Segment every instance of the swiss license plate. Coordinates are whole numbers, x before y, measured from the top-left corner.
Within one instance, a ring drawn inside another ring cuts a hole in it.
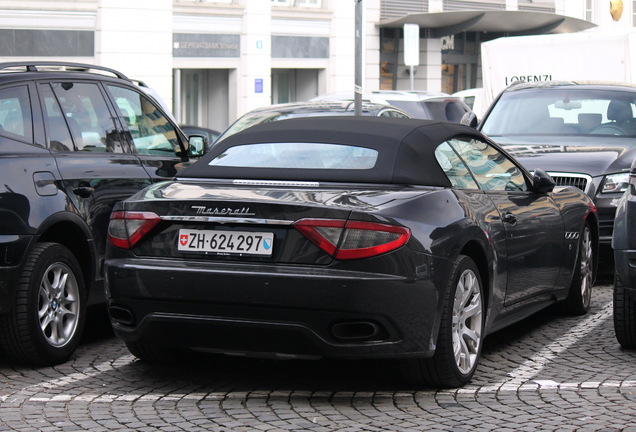
[[[263,232],[228,231],[214,230],[193,230],[179,229],[178,246],[178,251],[206,252],[236,254],[260,255],[271,256],[273,248],[273,233]]]

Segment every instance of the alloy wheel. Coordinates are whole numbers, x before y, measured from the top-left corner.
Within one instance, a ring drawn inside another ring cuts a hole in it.
[[[453,310],[452,336],[455,361],[460,372],[464,374],[469,373],[477,361],[482,337],[481,333],[482,329],[482,317],[483,307],[479,282],[475,273],[471,270],[467,268],[461,275],[456,287]]]
[[[581,284],[580,286],[582,302],[586,307],[590,304],[593,282],[593,271],[592,267],[593,259],[593,253],[591,235],[590,229],[586,226],[582,234],[580,256],[580,270]]]
[[[71,269],[63,263],[55,262],[46,269],[40,283],[38,306],[38,317],[42,333],[46,341],[53,347],[62,347],[70,341],[75,333],[78,325],[80,305],[80,296],[78,283]]]

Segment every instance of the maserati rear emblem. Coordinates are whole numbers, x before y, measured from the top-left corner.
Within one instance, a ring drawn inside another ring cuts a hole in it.
[[[252,216],[256,214],[250,211],[249,207],[232,208],[226,207],[214,207],[214,208],[202,206],[192,206],[191,208],[195,210],[197,215],[227,216]]]

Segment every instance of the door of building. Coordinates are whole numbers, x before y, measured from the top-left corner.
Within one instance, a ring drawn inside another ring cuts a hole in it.
[[[308,100],[319,95],[319,83],[320,69],[272,69],[272,103],[274,104]]]
[[[230,121],[229,116],[230,107],[229,98],[229,69],[182,69],[175,73],[175,94],[175,99],[179,98],[175,110],[180,124],[199,126],[221,131],[228,127]]]

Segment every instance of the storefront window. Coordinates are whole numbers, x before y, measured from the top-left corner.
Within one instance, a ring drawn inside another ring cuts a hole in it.
[[[322,0],[271,0],[272,5],[277,6],[305,8],[322,8]]]
[[[447,36],[442,39],[442,91],[451,94],[457,91],[475,87],[476,88],[479,38],[479,34],[475,32],[465,32],[459,34]]]
[[[380,63],[380,90],[394,90],[397,77],[396,70],[397,72],[399,43],[401,35],[400,29],[390,28],[382,28],[380,36],[381,40]]]

